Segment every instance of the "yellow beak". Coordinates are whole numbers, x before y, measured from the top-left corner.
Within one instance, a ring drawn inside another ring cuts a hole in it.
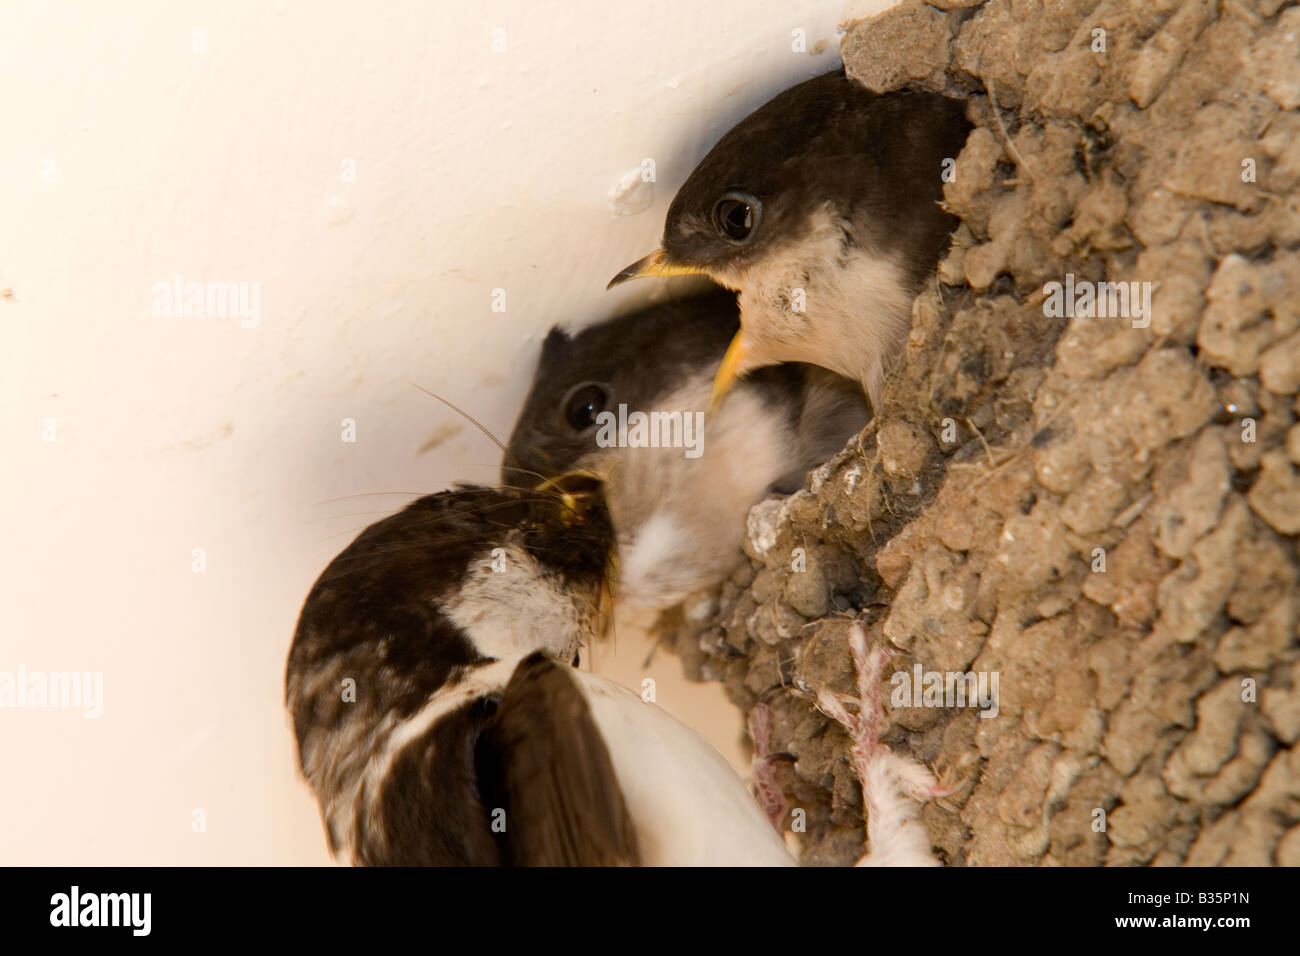
[[[725,353],[721,364],[716,374],[712,389],[710,401],[710,412],[715,412],[740,375],[746,352],[742,330],[736,334]]]
[[[583,520],[588,510],[590,502],[602,500],[603,491],[600,477],[590,470],[578,470],[564,473],[545,480],[535,486],[535,490],[543,493],[556,494],[576,521]]]
[[[659,249],[637,261],[620,271],[607,285],[607,290],[634,278],[649,277],[662,277],[688,275],[707,275],[705,271],[697,267],[674,264],[667,261],[663,250]]]

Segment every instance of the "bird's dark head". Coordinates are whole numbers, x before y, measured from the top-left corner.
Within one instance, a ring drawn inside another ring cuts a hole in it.
[[[461,486],[417,499],[401,511],[368,527],[322,573],[302,607],[290,668],[309,669],[321,660],[374,645],[373,651],[358,658],[376,664],[395,659],[419,661],[424,683],[404,688],[416,705],[449,679],[455,668],[472,664],[477,657],[500,657],[494,648],[466,646],[467,620],[482,618],[484,607],[500,614],[523,652],[535,650],[527,633],[542,616],[527,603],[534,600],[549,608],[572,606],[579,613],[566,615],[588,636],[600,636],[606,623],[598,614],[614,576],[616,539],[601,483],[589,475],[569,473],[535,488],[498,488]],[[577,632],[556,634],[563,643],[585,637]],[[456,607],[476,606],[458,621]]]
[[[510,437],[502,471],[504,484],[533,488],[538,482],[577,468],[592,467],[590,457],[598,453],[598,417],[603,413],[616,414],[619,404],[641,412],[657,408],[692,376],[709,375],[739,327],[735,294],[718,289],[706,293],[647,307],[597,324],[574,333],[554,328],[544,341],[535,377]]]
[[[809,218],[822,207],[848,208],[854,197],[843,166],[852,164],[836,134],[851,97],[864,91],[838,72],[805,82],[776,97],[725,134],[695,168],[670,203],[658,255],[666,267],[704,273],[728,288],[742,289],[747,272],[801,240],[809,227]]]
[[[597,476],[586,472],[575,471],[562,474],[541,483],[527,499],[527,511],[519,526],[520,540],[524,549],[548,572],[559,576],[571,587],[591,599],[602,617],[598,629],[602,634],[608,622],[611,592],[615,578],[616,538],[605,495],[604,485]]]
[[[288,698],[301,739],[321,715],[343,714],[334,685],[311,681],[310,675],[332,667],[372,690],[358,708],[393,709],[407,717],[466,670],[493,659],[544,649],[566,661],[586,639],[602,636],[608,622],[609,590],[615,577],[615,535],[600,483],[585,475],[567,475],[536,489],[462,486],[418,499],[401,511],[370,526],[325,568],[303,605],[289,660]]]
[[[804,333],[799,289],[805,297],[814,270],[840,254],[847,220],[857,191],[854,181],[865,174],[860,156],[864,147],[851,120],[862,99],[874,96],[838,71],[811,79],[775,97],[724,135],[687,178],[668,209],[660,248],[618,273],[610,287],[636,277],[702,274],[741,294],[743,333],[736,336],[717,375],[715,401],[745,372],[786,361],[817,361],[816,350],[800,351],[798,344]],[[774,321],[762,321],[761,313],[770,313]]]
[[[883,365],[905,338],[910,301],[933,269],[956,221],[941,208],[943,163],[957,157],[969,128],[962,103],[934,94],[902,92],[881,95],[868,90],[839,71],[807,80],[772,99],[724,135],[681,186],[668,210],[660,248],[617,273],[610,286],[638,277],[702,274],[739,293],[742,329],[727,352],[715,382],[715,403],[740,375],[768,365],[791,361],[816,364],[863,383],[874,393],[880,385]]]
[[[610,287],[638,277],[702,274],[731,289],[741,288],[746,271],[798,238],[814,205],[835,197],[836,183],[826,179],[820,160],[827,147],[825,132],[846,108],[846,93],[864,92],[840,73],[832,73],[806,82],[780,94],[729,131],[698,164],[677,193],[668,210],[660,248],[621,271],[609,282]]]

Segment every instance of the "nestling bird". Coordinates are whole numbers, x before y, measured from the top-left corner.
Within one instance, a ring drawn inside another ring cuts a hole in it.
[[[706,420],[711,384],[727,346],[739,327],[735,293],[717,289],[711,292],[647,308],[591,326],[572,335],[556,328],[545,339],[534,380],[509,441],[502,472],[506,484],[528,486],[538,480],[580,468],[603,477],[619,544],[619,599],[638,606],[663,608],[726,577],[743,558],[741,548],[748,509],[771,491],[790,492],[801,486],[807,471],[832,456],[869,421],[870,409],[857,385],[816,367],[788,365],[759,371],[738,388],[732,399]],[[616,415],[620,405],[631,411],[680,413],[698,417],[704,428],[697,458],[678,447],[602,447],[600,415]]]
[[[603,600],[615,534],[598,485],[586,476],[567,476],[536,490],[465,487],[425,497],[363,532],[319,577],[302,610],[287,665],[286,696],[297,736],[301,766],[320,803],[332,851],[346,860],[368,865],[791,864],[785,847],[729,763],[701,737],[659,708],[611,681],[573,668],[581,647],[604,633]]]
[[[970,129],[962,102],[936,94],[906,91],[883,94],[872,93],[839,71],[808,80],[775,97],[725,134],[692,172],[669,206],[660,248],[617,274],[609,286],[637,277],[703,274],[740,293],[741,331],[732,342],[717,375],[713,397],[717,402],[738,376],[777,362],[814,363],[859,382],[877,405],[885,371],[906,340],[912,300],[934,270],[957,220],[940,207],[945,162],[956,158]]]

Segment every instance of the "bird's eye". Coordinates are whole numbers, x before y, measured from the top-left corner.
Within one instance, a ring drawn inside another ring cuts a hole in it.
[[[586,383],[573,388],[565,399],[563,408],[565,420],[574,430],[582,431],[596,424],[598,415],[605,410],[608,400],[607,393],[602,386],[592,383]]]
[[[716,203],[713,211],[714,223],[720,235],[734,242],[747,242],[758,223],[761,213],[761,203],[754,197],[746,193],[736,192],[728,192]]]

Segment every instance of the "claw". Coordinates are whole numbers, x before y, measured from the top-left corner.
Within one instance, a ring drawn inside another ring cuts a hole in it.
[[[760,702],[751,709],[747,719],[748,728],[754,747],[754,757],[751,767],[751,785],[754,796],[777,831],[781,834],[786,808],[786,799],[775,779],[773,768],[775,760],[770,750],[770,740],[772,713],[769,704]]]
[[[851,755],[861,783],[870,852],[857,863],[861,866],[937,865],[925,827],[917,818],[917,801],[924,801],[952,792],[940,786],[933,773],[919,762],[894,752],[879,741],[885,723],[879,685],[893,650],[886,648],[869,649],[865,630],[856,621],[849,629],[849,647],[854,663],[859,694],[857,714],[851,714],[844,705],[853,699],[824,689],[817,694],[819,709],[846,727],[853,741]]]

